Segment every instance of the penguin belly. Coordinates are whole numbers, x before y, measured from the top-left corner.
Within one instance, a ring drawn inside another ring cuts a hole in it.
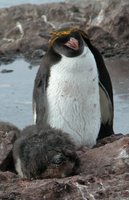
[[[68,133],[73,141],[74,141],[78,148],[84,145],[91,147],[96,144],[96,139],[97,139],[100,127],[101,116],[100,111],[100,105],[99,86],[98,82],[99,82],[97,69],[95,61],[93,56],[90,50],[86,46],[83,52],[80,56],[74,57],[67,57],[63,56],[60,62],[56,64],[51,67],[50,74],[47,91],[46,92],[46,122],[51,126],[62,130]]]

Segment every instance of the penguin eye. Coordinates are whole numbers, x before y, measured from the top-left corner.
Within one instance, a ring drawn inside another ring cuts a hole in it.
[[[58,154],[54,156],[51,162],[54,164],[60,165],[61,164],[66,161],[66,159],[63,154]]]

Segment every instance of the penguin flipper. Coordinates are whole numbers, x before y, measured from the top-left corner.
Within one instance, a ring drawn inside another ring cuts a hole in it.
[[[46,65],[42,62],[40,67],[37,73],[34,84],[33,95],[33,111],[34,123],[37,124],[43,124],[43,121],[45,113],[45,97],[46,89],[48,82],[48,76],[49,72],[48,70],[49,68],[45,66]]]
[[[99,139],[109,136],[114,133],[113,130],[113,107],[112,102],[108,93],[105,88],[102,84],[103,83],[99,82],[100,99],[101,116],[101,125],[99,133],[98,138]]]

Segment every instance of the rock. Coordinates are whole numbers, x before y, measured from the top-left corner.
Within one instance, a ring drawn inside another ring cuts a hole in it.
[[[109,0],[105,1],[95,0],[87,1],[89,0],[75,0],[77,1],[72,1],[73,5],[84,7],[85,5],[85,16],[88,20],[88,16],[91,16],[90,17],[86,25],[88,30],[88,32],[92,32],[93,34],[94,35],[90,34],[91,38],[93,41],[104,55],[105,57],[109,57],[119,55],[117,56],[122,56],[124,55],[128,57],[129,50],[128,46],[129,30],[129,20],[128,16],[129,12],[129,1],[127,0]],[[67,0],[66,2],[72,2],[68,0]]]
[[[16,139],[20,133],[20,131],[17,127],[10,123],[6,122],[0,122],[0,170],[4,171],[9,170],[14,170],[13,160],[12,155],[12,150],[13,144]]]
[[[108,143],[109,144],[105,144],[105,145],[98,148],[90,149],[84,153],[87,155],[83,155],[81,161],[83,164],[81,170],[81,171],[85,173],[83,174],[90,175],[88,174],[100,176],[104,175],[113,174],[120,174],[128,171],[129,157],[128,153],[129,149],[129,137],[122,137],[118,136],[118,138],[113,136],[113,137],[117,139],[113,142],[112,143],[112,138],[110,135]],[[111,142],[110,144],[109,142],[110,140]]]
[[[10,69],[9,69],[4,69],[0,71],[0,73],[10,73],[14,71]]]
[[[114,134],[108,137],[106,137],[102,139],[97,141],[97,143],[94,147],[94,148],[104,146],[104,145],[115,141],[120,139],[120,138],[124,137],[124,135],[120,133],[118,134]]]
[[[31,61],[39,60],[38,62],[39,64],[41,58],[47,50],[48,42],[50,35],[53,30],[61,27],[72,26],[76,26],[81,28],[85,31],[88,31],[89,35],[93,42],[99,49],[105,57],[116,56],[124,55],[128,57],[129,53],[129,44],[128,40],[129,36],[129,17],[128,19],[129,11],[129,4],[128,0],[108,0],[105,2],[97,0],[87,1],[81,0],[81,2],[75,0],[73,4],[67,3],[57,3],[37,5],[33,5],[29,4],[17,6],[0,10],[0,22],[1,26],[0,33],[0,56],[4,62],[10,58],[17,54],[23,54],[25,58]]]
[[[105,139],[105,144],[105,145],[91,149],[85,148],[83,150],[77,151],[81,159],[80,173],[78,175],[70,177],[57,179],[51,179],[33,180],[31,181],[27,180],[23,180],[13,173],[9,172],[0,172],[0,199],[12,199],[31,200],[36,199],[40,200],[43,199],[50,200],[48,199],[57,200],[68,200],[72,199],[77,200],[87,199],[91,200],[95,199],[98,200],[102,199],[107,200],[116,200],[121,199],[128,200],[129,192],[128,193],[129,181],[129,136],[116,135]],[[106,143],[107,139],[108,143]]]
[[[78,10],[78,13],[81,18],[81,15],[80,10],[73,5],[62,3],[56,4],[52,3],[54,4],[44,4],[39,6],[39,5],[35,6],[30,4],[28,5],[24,5],[8,8],[10,9],[1,9],[0,21],[1,25],[0,42],[0,51],[2,55],[6,55],[10,53],[11,51],[14,54],[20,53],[24,54],[28,59],[29,56],[29,59],[33,59],[33,54],[35,50],[44,51],[46,51],[51,32],[61,24],[68,21],[70,22],[74,22],[75,25],[76,23],[76,18],[78,18],[78,16],[76,16],[76,11]],[[78,19],[77,22],[79,22],[80,23]]]

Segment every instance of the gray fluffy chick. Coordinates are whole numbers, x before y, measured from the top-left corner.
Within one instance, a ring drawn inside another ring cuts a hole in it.
[[[62,131],[48,127],[44,128],[43,129],[39,131],[35,125],[34,125],[26,127],[21,133],[21,136],[18,138],[14,144],[13,151],[13,155],[15,166],[15,168],[20,177],[29,179],[44,178],[57,178],[64,177],[76,174],[79,167],[79,159],[76,153],[76,149],[74,144],[70,139],[67,133],[63,133]]]

